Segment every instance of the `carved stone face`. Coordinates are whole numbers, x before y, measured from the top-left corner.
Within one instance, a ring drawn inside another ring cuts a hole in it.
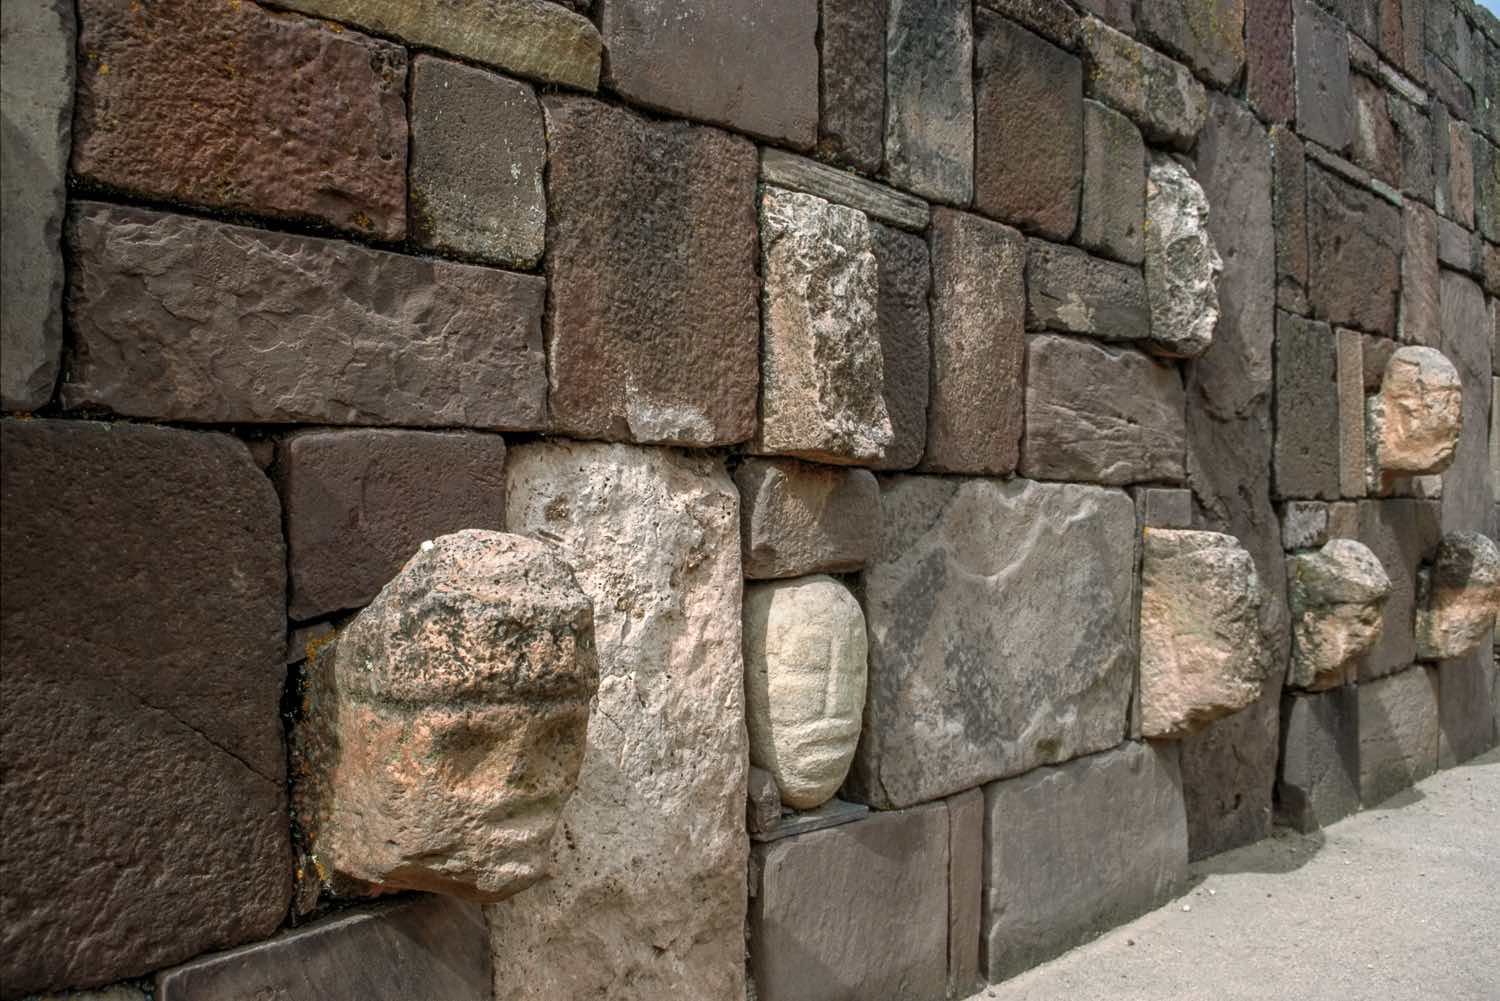
[[[1500,611],[1500,546],[1486,536],[1473,532],[1455,532],[1444,536],[1430,567],[1424,569],[1419,576],[1415,625],[1418,656],[1424,659],[1448,659],[1466,656],[1484,642]]]
[[[1378,472],[1411,475],[1440,473],[1450,465],[1455,455],[1462,424],[1462,384],[1455,367],[1439,352],[1429,347],[1407,346],[1395,351],[1387,364],[1379,394],[1370,403],[1368,428]]]
[[[1321,690],[1342,684],[1359,660],[1378,640],[1382,627],[1384,605],[1390,590],[1390,580],[1378,558],[1365,545],[1350,539],[1333,539],[1317,551],[1290,556],[1287,561],[1289,603],[1294,619],[1292,661],[1287,683],[1293,687]]]

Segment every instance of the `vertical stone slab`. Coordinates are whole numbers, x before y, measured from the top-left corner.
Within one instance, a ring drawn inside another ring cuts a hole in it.
[[[1497,674],[1492,637],[1488,634],[1478,648],[1465,657],[1443,661],[1438,666],[1439,688],[1439,768],[1449,768],[1473,758],[1495,746],[1500,736],[1496,731],[1494,707],[1490,703],[1488,694],[1494,689]]]
[[[1336,152],[1342,152],[1351,144],[1354,132],[1353,109],[1347,32],[1343,24],[1322,10],[1311,0],[1292,0],[1294,11],[1294,39],[1297,118],[1297,128],[1302,135]]]
[[[1274,456],[1274,479],[1277,498],[1338,500],[1340,493],[1339,385],[1337,367],[1337,343],[1333,332],[1326,324],[1306,320],[1288,313],[1277,314],[1276,369],[1276,440]],[[1362,397],[1363,371],[1360,367],[1360,388]]]
[[[1495,499],[1490,489],[1487,425],[1491,403],[1492,375],[1491,345],[1487,327],[1488,319],[1483,292],[1470,278],[1444,270],[1441,279],[1441,350],[1456,365],[1462,382],[1463,398],[1462,430],[1453,463],[1443,475],[1442,519],[1444,533],[1466,529],[1494,536],[1493,507]]]
[[[1363,682],[1405,669],[1415,660],[1414,612],[1418,568],[1434,556],[1442,534],[1439,502],[1409,499],[1363,500],[1358,505],[1357,538],[1379,558],[1392,586],[1384,609],[1381,635],[1375,647],[1361,664],[1359,681]]]
[[[1366,455],[1363,338],[1358,332],[1341,328],[1336,331],[1339,463],[1340,493],[1345,497],[1362,497],[1365,492],[1365,469]]]
[[[62,303],[64,268],[60,242],[65,208],[65,183],[71,140],[76,20],[72,0],[7,4],[0,15],[0,33],[7,59],[0,96],[4,111],[4,139],[0,149],[0,188],[3,192],[5,223],[0,231],[3,265],[0,280],[0,410],[29,412],[45,405],[51,398],[59,369],[63,332]]]
[[[948,895],[949,901],[947,998],[966,998],[980,987],[979,961],[984,883],[984,797],[981,789],[973,789],[947,799],[949,844],[948,861]]]
[[[1437,216],[1430,207],[1414,201],[1407,201],[1403,208],[1404,247],[1401,260],[1400,339],[1407,343],[1436,346],[1440,343],[1441,316],[1440,273],[1438,254]]]
[[[1357,811],[1360,805],[1359,764],[1358,689],[1354,686],[1345,686],[1324,692],[1284,694],[1281,707],[1281,752],[1276,781],[1276,817],[1303,832],[1315,831]]]
[[[1437,770],[1439,741],[1438,675],[1435,669],[1417,665],[1396,675],[1372,681],[1362,681],[1358,686],[1360,797],[1364,806],[1371,808],[1433,773]]]
[[[1289,126],[1279,125],[1271,129],[1274,175],[1273,219],[1275,238],[1276,272],[1276,306],[1303,315],[1308,311],[1307,294],[1309,271],[1307,228],[1306,165],[1302,143]]]
[[[969,0],[888,0],[886,28],[885,172],[894,184],[931,200],[960,205],[969,203],[973,190],[974,140],[974,96],[972,72],[974,41]]]
[[[1125,116],[1102,104],[1090,100],[1084,102],[1084,164],[1078,242],[1091,250],[1127,263],[1141,264],[1144,252],[1143,231],[1145,212],[1146,163],[1144,142],[1138,129]]]
[[[1246,83],[1247,98],[1254,109],[1263,119],[1273,122],[1288,122],[1294,119],[1296,94],[1293,67],[1293,7],[1284,0],[1247,0],[1245,9]]]
[[[1468,124],[1462,121],[1450,121],[1448,143],[1449,147],[1447,181],[1450,198],[1450,217],[1468,229],[1474,228],[1475,185],[1472,131]]]
[[[879,286],[876,314],[883,366],[883,397],[894,436],[883,457],[870,465],[882,470],[910,469],[920,461],[926,448],[932,358],[929,299],[932,277],[928,244],[919,236],[876,223],[871,225]]]
[[[644,1000],[671,996],[736,1001],[743,997],[746,772],[737,495],[724,469],[710,459],[662,450],[575,443],[536,443],[512,449],[506,503],[509,529],[562,545],[580,586],[593,599],[600,681],[577,791],[564,812],[552,879],[487,910],[496,956],[525,958],[495,964],[495,992],[500,997],[563,1001],[591,995]]]
[[[1400,210],[1362,187],[1358,187],[1317,165],[1307,165],[1310,272],[1309,301],[1313,312],[1319,319],[1394,338],[1400,283],[1400,259],[1402,247],[1402,223]]]
[[[885,42],[886,0],[819,0],[820,83],[817,150],[820,155],[874,175],[882,166],[885,114]]]
[[[1416,198],[1425,203],[1432,203],[1435,196],[1433,127],[1428,107],[1420,107],[1392,93],[1388,100],[1388,109],[1395,132],[1400,162],[1402,194]]]

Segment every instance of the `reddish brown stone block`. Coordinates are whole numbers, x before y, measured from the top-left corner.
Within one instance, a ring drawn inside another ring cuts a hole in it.
[[[1307,168],[1307,199],[1310,272],[1309,300],[1314,315],[1329,322],[1395,337],[1402,240],[1401,210],[1364,189],[1347,182],[1311,162]]]
[[[818,154],[874,175],[883,163],[885,96],[885,0],[820,0],[820,77]]]

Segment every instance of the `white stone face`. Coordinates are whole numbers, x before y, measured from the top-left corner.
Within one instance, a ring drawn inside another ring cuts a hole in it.
[[[1218,280],[1224,264],[1210,236],[1208,226],[1209,203],[1203,191],[1184,166],[1168,156],[1158,155],[1151,158],[1147,182],[1144,272],[1151,317],[1151,337],[1148,346],[1161,355],[1196,357],[1208,350],[1219,315]]]
[[[1473,532],[1455,532],[1444,536],[1432,565],[1420,572],[1415,623],[1417,655],[1422,660],[1442,660],[1463,657],[1475,650],[1488,635],[1500,611],[1500,546],[1486,536]]]
[[[1362,544],[1352,539],[1332,539],[1317,551],[1293,556],[1287,560],[1288,594],[1293,621],[1292,661],[1288,679],[1289,686],[1317,690],[1336,686],[1347,680],[1358,659],[1374,647],[1380,636],[1384,604],[1390,592],[1391,582],[1377,556]]]
[[[1449,467],[1456,453],[1463,422],[1463,395],[1461,379],[1454,365],[1435,348],[1410,345],[1398,349],[1388,361],[1379,393],[1369,400],[1366,425],[1373,467],[1370,471],[1372,485],[1379,487],[1382,474],[1411,475],[1441,473]]]

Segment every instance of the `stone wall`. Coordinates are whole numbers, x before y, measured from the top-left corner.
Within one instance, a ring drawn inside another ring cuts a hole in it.
[[[1500,20],[1465,0],[216,0],[32,0],[3,6],[3,613],[0,997],[115,985],[108,998],[783,999],[960,998],[1172,897],[1192,860],[1266,837],[1275,821],[1316,828],[1496,744],[1500,699],[1492,632],[1500,575],[1493,549],[1500,475]],[[429,539],[464,529],[505,529],[558,546],[593,608],[599,674],[578,781],[552,845],[549,879],[495,904],[418,894],[372,902],[329,880],[298,798],[307,665]]]

